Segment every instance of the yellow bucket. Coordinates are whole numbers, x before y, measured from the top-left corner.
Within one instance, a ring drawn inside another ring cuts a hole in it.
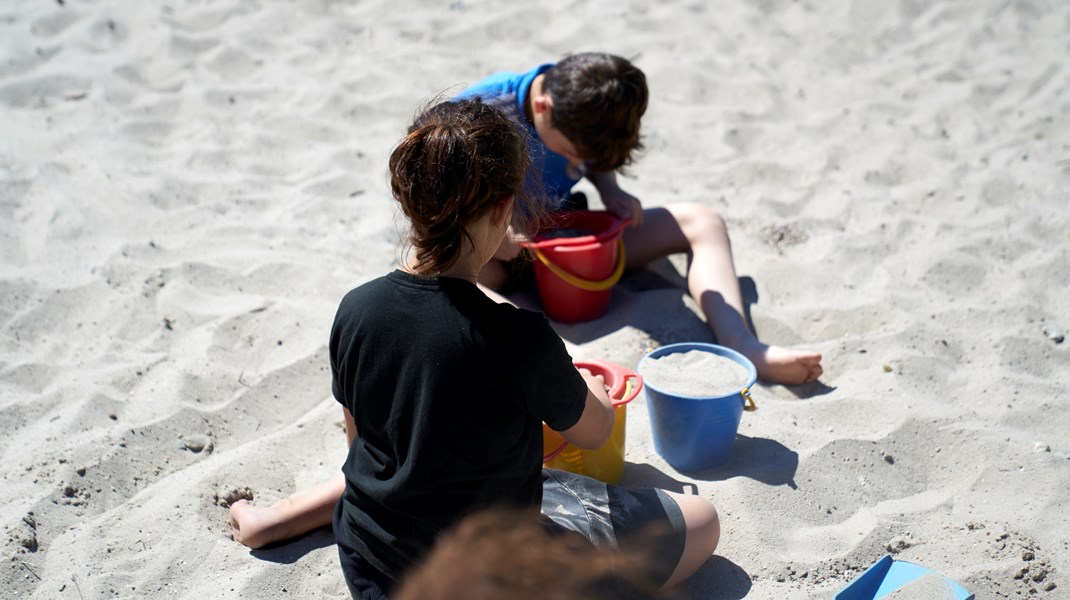
[[[609,439],[598,449],[586,450],[571,445],[557,432],[543,424],[544,454],[544,466],[588,476],[610,484],[618,484],[623,475],[626,428],[626,405],[636,397],[642,388],[642,377],[637,373],[615,364],[603,361],[575,362],[576,367],[586,369],[596,376],[602,376],[614,407],[614,425]]]

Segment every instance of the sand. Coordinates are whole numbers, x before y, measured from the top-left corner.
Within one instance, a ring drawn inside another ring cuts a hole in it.
[[[747,369],[734,360],[711,352],[696,350],[683,352],[675,352],[645,361],[640,368],[645,384],[650,385],[665,393],[694,397],[712,398],[737,393],[750,382],[750,375]]]
[[[886,553],[940,571],[982,597],[1065,597],[1070,583],[1070,350],[1070,300],[1070,4],[1056,0],[661,2],[328,2],[11,0],[0,6],[0,514],[4,545],[0,587],[5,598],[342,598],[346,594],[329,533],[323,530],[281,547],[251,553],[228,538],[225,499],[246,496],[267,504],[335,474],[345,452],[340,412],[331,398],[326,343],[333,312],[344,292],[396,265],[400,235],[386,184],[387,154],[420,103],[500,69],[521,70],[574,51],[603,50],[630,57],[647,73],[652,95],[644,127],[647,150],[621,182],[649,206],[697,200],[723,212],[755,328],[765,342],[822,351],[826,375],[801,388],[759,384],[751,391],[759,410],[744,415],[731,462],[716,471],[683,476],[653,452],[643,397],[631,404],[624,483],[693,491],[717,503],[724,529],[718,553],[678,592],[685,598],[828,598]],[[601,358],[633,367],[648,350],[670,342],[714,342],[682,285],[683,256],[626,275],[602,320],[558,328],[577,359]]]

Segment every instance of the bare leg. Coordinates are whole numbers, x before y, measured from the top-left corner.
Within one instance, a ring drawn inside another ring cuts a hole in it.
[[[641,226],[625,230],[624,237],[628,267],[638,267],[671,254],[685,252],[692,254],[687,276],[689,292],[698,302],[712,331],[720,343],[745,355],[755,364],[760,377],[773,383],[798,384],[815,381],[822,373],[821,356],[818,352],[791,350],[761,343],[747,325],[744,315],[742,298],[733,260],[730,241],[724,220],[716,210],[699,204],[675,204],[664,208],[646,209]]]
[[[258,548],[276,542],[291,539],[331,523],[334,507],[344,491],[345,481],[343,474],[339,475],[314,487],[282,500],[269,507],[257,507],[244,500],[236,501],[230,508],[230,515],[233,539],[251,548]]]
[[[680,560],[671,576],[662,588],[670,588],[684,581],[696,572],[714,552],[719,542],[720,534],[720,525],[718,513],[712,504],[701,496],[679,494],[666,491],[672,499],[676,501],[682,512],[686,526],[685,546]]]

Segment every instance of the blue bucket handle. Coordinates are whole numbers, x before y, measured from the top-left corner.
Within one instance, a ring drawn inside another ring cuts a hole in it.
[[[744,401],[744,410],[750,412],[758,410],[756,404],[750,395],[750,391],[748,387],[744,387],[740,393]]]

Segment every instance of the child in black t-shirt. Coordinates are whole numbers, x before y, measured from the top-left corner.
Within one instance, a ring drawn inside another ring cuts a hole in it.
[[[411,258],[405,267],[354,289],[342,300],[330,336],[333,394],[342,406],[350,450],[339,477],[266,508],[239,501],[230,508],[234,539],[253,548],[290,538],[332,521],[346,580],[354,597],[383,598],[428,550],[437,535],[471,512],[495,506],[524,511],[551,531],[571,530],[604,548],[627,549],[645,545],[650,552],[649,580],[656,585],[672,585],[691,575],[713,553],[719,538],[719,518],[707,499],[655,490],[628,490],[572,474],[541,469],[543,421],[579,448],[597,448],[610,436],[614,414],[602,382],[587,371],[578,371],[545,316],[491,300],[475,285],[481,269],[492,259],[516,215],[538,216],[522,191],[529,161],[524,132],[498,108],[473,100],[440,103],[419,115],[390,157],[391,189],[410,223]]]

